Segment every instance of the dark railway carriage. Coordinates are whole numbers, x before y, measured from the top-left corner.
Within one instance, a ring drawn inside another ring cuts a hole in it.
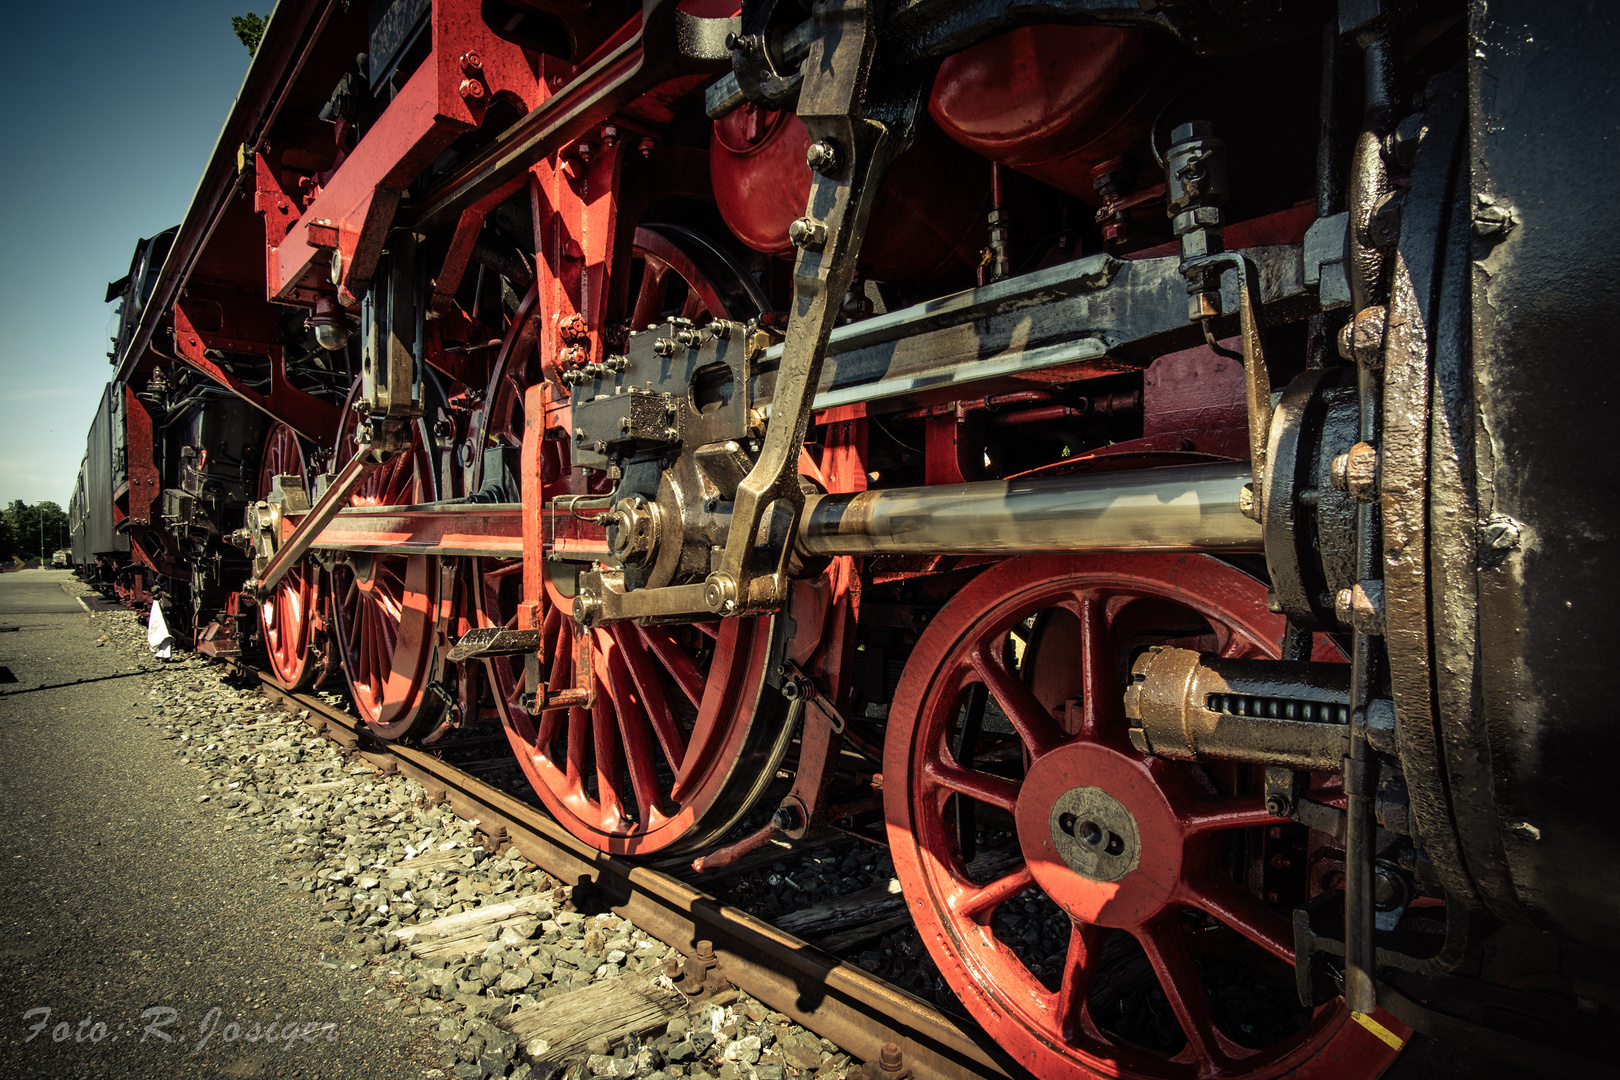
[[[183,223],[136,252],[106,396],[74,500],[75,551],[87,562],[122,551],[205,652],[261,649],[284,685],[303,689],[339,672],[374,735],[429,745],[461,727],[500,725],[545,807],[585,843],[616,854],[689,853],[701,868],[834,824],[886,838],[916,926],[949,986],[1009,1060],[1041,1077],[1377,1077],[1426,1033],[1407,1070],[1461,1050],[1512,1069],[1597,1076],[1617,1051],[1620,853],[1602,795],[1618,745],[1604,677],[1616,520],[1603,418],[1620,379],[1605,347],[1617,280],[1609,269],[1617,14],[1604,5],[1365,0],[1309,3],[863,0],[282,1]],[[1040,918],[1046,934],[1006,935],[1009,905]]]

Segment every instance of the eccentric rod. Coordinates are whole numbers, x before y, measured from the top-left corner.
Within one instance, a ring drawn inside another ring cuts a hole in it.
[[[1225,462],[1151,469],[823,495],[807,498],[796,546],[802,556],[897,554],[996,554],[1049,551],[1261,552],[1264,548],[1260,526],[1241,510],[1242,488],[1252,479],[1248,462]]]

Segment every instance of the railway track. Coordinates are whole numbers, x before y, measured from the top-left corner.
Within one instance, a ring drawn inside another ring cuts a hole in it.
[[[1030,1075],[976,1027],[956,1020],[926,1002],[800,938],[719,900],[666,872],[599,852],[581,843],[546,814],[433,753],[372,738],[362,722],[313,695],[287,692],[265,671],[233,661],[235,673],[258,682],[261,694],[285,708],[304,710],[304,723],[385,774],[399,774],[419,782],[432,798],[473,823],[494,844],[509,843],[548,874],[567,882],[590,882],[601,907],[627,919],[702,966],[713,956],[726,981],[870,1065],[871,1077],[1022,1078]]]

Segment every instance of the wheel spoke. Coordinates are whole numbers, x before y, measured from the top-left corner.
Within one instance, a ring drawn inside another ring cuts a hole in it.
[[[633,307],[631,329],[638,331],[643,330],[661,316],[667,288],[667,277],[671,268],[660,260],[646,257],[639,290]]]
[[[1084,1029],[1087,1004],[1095,979],[1105,933],[1102,927],[1087,923],[1073,922],[1060,987],[1056,996],[1053,1013],[1059,1023],[1059,1031],[1067,1041],[1074,1042]]]
[[[1090,741],[1104,741],[1110,736],[1124,733],[1122,693],[1117,666],[1116,647],[1110,627],[1105,596],[1097,592],[1088,590],[1080,593],[1077,613],[1081,621],[1082,639],[1083,693],[1080,737]]]
[[[611,697],[600,688],[590,712],[597,781],[598,798],[604,825],[611,828],[614,823],[625,819],[625,812],[620,784],[620,768],[622,756],[616,717],[610,714],[616,712]]]
[[[968,769],[942,759],[927,762],[924,768],[929,779],[939,786],[1010,812],[1014,811],[1019,791],[1020,783],[976,770]]]
[[[981,679],[1025,744],[1033,759],[1037,759],[1061,743],[1065,737],[1058,723],[1045,709],[1029,689],[1008,667],[998,642],[991,644],[982,643],[970,654],[970,661]]]
[[[1170,908],[1134,932],[1154,970],[1162,990],[1188,1041],[1188,1047],[1203,1073],[1213,1073],[1217,1064],[1225,1060],[1213,1019],[1213,1011],[1202,978],[1187,948],[1176,909]]]
[[[667,632],[658,629],[645,629],[642,636],[660,662],[664,664],[684,694],[695,707],[701,707],[706,680],[684,648]]]
[[[687,754],[687,737],[665,699],[662,683],[643,643],[643,629],[632,624],[632,630],[620,636],[621,654],[640,693],[645,710],[672,771],[678,774]]]
[[[568,721],[566,755],[566,774],[571,784],[576,790],[584,784],[587,742],[592,720],[590,712],[580,707],[573,707],[568,710]]]
[[[1027,889],[1034,884],[1033,874],[1027,865],[1020,865],[1017,869],[978,889],[964,892],[954,904],[959,914],[981,925],[988,923],[998,906]]]
[[[619,636],[610,632],[602,636],[604,651],[603,657],[613,708],[618,720],[618,732],[625,764],[643,827],[648,826],[654,814],[661,813],[662,807],[649,722],[645,710],[645,702],[637,695],[627,674],[626,666],[616,662],[624,654],[619,645]]]
[[[1205,881],[1183,884],[1183,895],[1186,902],[1212,916],[1291,966],[1294,961],[1293,927],[1287,919],[1235,884]]]

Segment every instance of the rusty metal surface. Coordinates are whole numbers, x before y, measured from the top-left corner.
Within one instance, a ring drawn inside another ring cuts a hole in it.
[[[441,791],[453,810],[488,834],[500,827],[524,855],[562,881],[592,881],[601,904],[690,956],[696,954],[698,940],[711,940],[729,979],[742,990],[863,1060],[876,1061],[885,1043],[897,1043],[914,1075],[949,1080],[989,1077],[1026,1078],[1027,1074],[982,1032],[966,1028],[918,998],[673,878],[588,847],[540,810],[486,784],[427,753],[396,744],[383,747],[367,737],[361,721],[330,708],[317,698],[282,691],[265,672],[243,669],[262,681],[262,692],[272,700],[310,710],[306,723],[384,770],[391,767],[423,784],[429,792]]]

